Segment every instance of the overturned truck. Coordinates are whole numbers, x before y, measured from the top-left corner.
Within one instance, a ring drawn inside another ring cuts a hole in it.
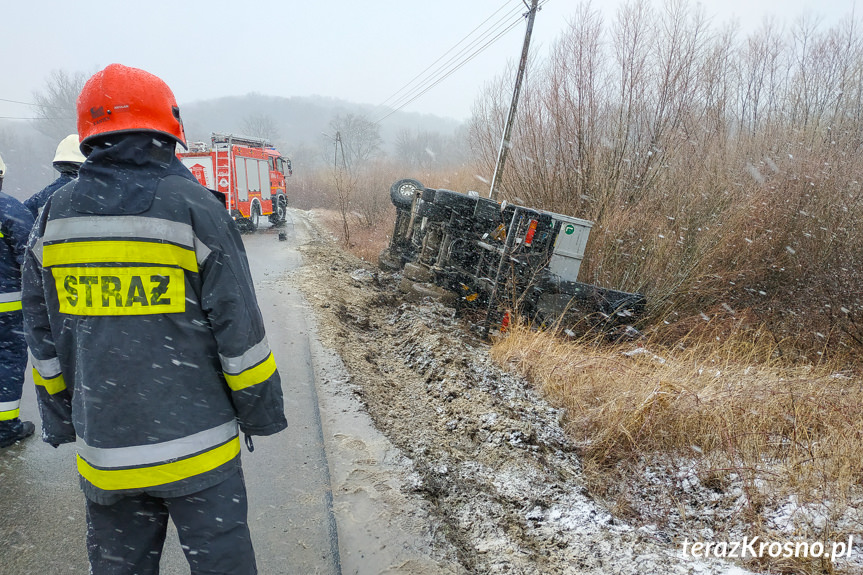
[[[560,214],[525,207],[444,189],[427,188],[415,179],[400,179],[391,186],[390,198],[398,211],[390,243],[379,256],[381,268],[403,272],[400,290],[419,295],[430,295],[459,307],[469,307],[485,312],[483,328],[486,332],[509,321],[509,311],[540,324],[554,324],[566,327],[581,323],[585,325],[628,325],[643,312],[645,301],[643,295],[604,288],[579,282],[577,278],[592,222]]]

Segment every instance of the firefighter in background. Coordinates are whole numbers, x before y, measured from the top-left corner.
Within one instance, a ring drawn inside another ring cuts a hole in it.
[[[86,159],[80,151],[78,134],[72,134],[62,139],[57,148],[53,162],[53,166],[60,174],[56,180],[26,200],[24,204],[31,212],[34,219],[38,217],[39,209],[44,205],[54,192],[77,177],[79,167]]]
[[[75,181],[55,192],[41,212],[30,238],[24,272],[23,306],[45,441],[54,445],[77,441],[77,464],[88,516],[87,547],[92,574],[157,574],[169,516],[175,525],[192,573],[244,575],[257,573],[247,522],[247,499],[240,461],[241,431],[250,452],[252,435],[271,435],[287,427],[279,375],[265,333],[241,237],[226,210],[175,156],[176,143],[185,147],[185,136],[174,94],[161,79],[143,70],[112,64],[89,79],[78,98],[77,109],[81,150],[87,157]]]
[[[18,200],[0,191],[0,341],[0,448],[7,447],[33,434],[35,425],[31,422],[19,420],[19,410],[27,361],[27,349],[23,333],[21,294],[21,267],[23,263],[29,234],[33,224],[33,217]],[[5,163],[0,157],[0,190],[6,173]]]

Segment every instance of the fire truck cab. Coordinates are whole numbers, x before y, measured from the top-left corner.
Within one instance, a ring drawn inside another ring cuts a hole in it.
[[[287,207],[286,180],[292,173],[291,160],[282,156],[266,139],[216,133],[212,133],[211,142],[189,142],[189,151],[178,153],[178,157],[202,185],[224,195],[226,208],[241,227],[248,231],[256,231],[262,216],[268,216],[271,224],[276,226],[285,224]]]

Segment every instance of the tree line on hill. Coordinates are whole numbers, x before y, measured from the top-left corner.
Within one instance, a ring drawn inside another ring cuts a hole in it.
[[[746,35],[733,25],[711,23],[696,2],[670,0],[658,6],[646,0],[630,0],[608,21],[586,3],[578,8],[546,59],[533,58],[522,94],[506,167],[499,198],[595,221],[581,273],[584,282],[645,294],[650,307],[646,325],[669,326],[670,333],[685,333],[702,325],[759,326],[777,340],[777,346],[801,357],[863,347],[863,61],[863,33],[854,15],[829,26],[807,16],[782,24],[772,19]],[[370,227],[383,224],[392,213],[385,190],[398,177],[415,177],[427,185],[459,190],[480,189],[491,179],[512,92],[513,70],[507,70],[477,95],[472,117],[466,124],[400,112],[381,124],[373,123],[370,107],[335,100],[248,95],[186,104],[182,109],[190,139],[206,139],[211,131],[234,131],[269,137],[295,162],[294,195],[297,207],[332,206]],[[20,127],[0,126],[0,145],[13,177],[18,161],[44,181],[51,154],[42,134],[22,137]],[[46,111],[55,93],[46,89]],[[41,146],[41,161],[28,157]],[[53,132],[55,142],[70,129]]]

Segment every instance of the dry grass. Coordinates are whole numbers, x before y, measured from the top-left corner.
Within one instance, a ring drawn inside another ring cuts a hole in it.
[[[501,182],[502,198],[594,221],[581,272],[581,282],[646,294],[648,322],[657,323],[676,313],[688,317],[721,305],[755,314],[790,354],[834,353],[863,344],[863,226],[863,166],[861,118],[863,114],[863,30],[853,13],[828,27],[802,17],[784,29],[774,22],[748,34],[732,33],[718,22],[705,21],[695,2],[636,2],[623,5],[614,19],[603,18],[597,6],[579,2],[566,29],[554,43],[547,59],[538,63],[521,97],[509,160]],[[469,134],[478,162],[491,173],[511,92],[508,81],[491,84],[475,106]]]
[[[850,529],[859,534],[859,525],[841,521],[863,480],[863,383],[858,375],[839,371],[840,365],[790,366],[776,352],[776,342],[757,331],[725,333],[719,339],[709,330],[682,338],[674,349],[651,342],[613,346],[591,341],[570,342],[549,333],[516,326],[492,348],[492,357],[524,374],[556,404],[566,409],[566,425],[584,460],[588,484],[594,494],[609,501],[617,511],[629,511],[632,520],[650,523],[691,523],[694,518],[669,519],[668,515],[681,515],[681,493],[674,493],[675,481],[663,481],[658,488],[666,490],[659,499],[673,503],[647,510],[634,499],[639,486],[655,490],[657,485],[648,485],[642,474],[646,466],[662,461],[693,461],[702,486],[740,485],[743,496],[731,504],[739,507],[727,510],[726,519],[710,526],[717,533],[729,533],[742,524],[749,536],[771,532],[770,514],[793,497],[801,509],[813,505],[828,517],[825,523],[798,518],[796,532],[784,535],[812,541],[846,539]],[[795,572],[819,572],[819,565],[794,564]]]
[[[392,229],[394,218],[394,210],[391,218],[376,227],[366,227],[360,224],[360,216],[351,216],[350,233],[350,246],[344,246],[343,229],[341,216],[337,210],[327,209],[312,209],[311,212],[317,220],[325,226],[327,230],[331,232],[336,240],[351,253],[367,262],[377,265],[379,253],[389,244],[389,236],[387,231]]]

